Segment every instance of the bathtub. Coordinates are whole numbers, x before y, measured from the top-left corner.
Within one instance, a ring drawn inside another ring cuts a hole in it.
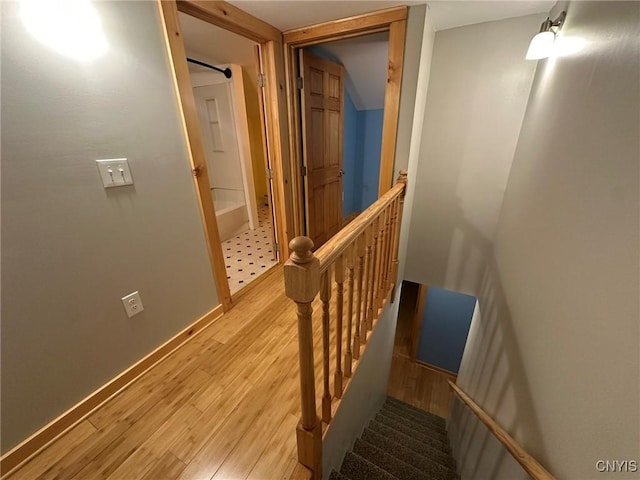
[[[215,202],[216,218],[221,242],[223,242],[249,229],[249,219],[246,204],[234,201],[226,200],[220,200]]]

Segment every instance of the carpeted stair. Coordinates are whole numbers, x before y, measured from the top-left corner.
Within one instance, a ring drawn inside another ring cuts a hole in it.
[[[330,476],[330,480],[454,480],[459,478],[456,473],[456,464],[451,453],[444,419],[388,396],[386,402],[355,443],[352,451],[347,452],[339,472],[333,471]]]

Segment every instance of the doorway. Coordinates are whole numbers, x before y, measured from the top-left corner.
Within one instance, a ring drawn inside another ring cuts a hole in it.
[[[297,235],[308,234],[314,235],[313,225],[319,216],[330,234],[332,222],[328,222],[323,216],[336,210],[335,204],[340,203],[340,209],[345,208],[341,198],[321,201],[321,206],[314,205],[309,199],[316,181],[306,178],[309,174],[308,156],[310,146],[321,141],[325,146],[336,144],[342,149],[344,145],[343,138],[334,141],[323,133],[321,137],[315,130],[306,130],[305,102],[298,102],[297,90],[310,82],[304,79],[305,73],[304,59],[300,62],[300,52],[304,49],[326,45],[332,42],[344,41],[383,32],[388,39],[384,71],[385,76],[384,103],[381,116],[382,130],[379,156],[379,170],[377,188],[373,195],[373,201],[392,187],[402,73],[407,10],[405,6],[389,9],[289,31],[284,33],[288,81],[290,126],[291,130],[290,145],[292,156],[292,186],[294,201],[292,210],[294,229]],[[337,168],[339,178],[349,174],[345,168]],[[323,163],[335,167],[329,172],[335,175],[337,161]],[[341,219],[349,220],[349,214],[358,212],[342,212]],[[327,233],[319,235],[320,242],[327,241]],[[343,189],[344,179],[340,178],[341,194],[347,195]],[[317,139],[313,139],[310,134],[317,134]]]
[[[165,32],[165,37],[183,119],[183,124],[188,143],[192,171],[212,269],[219,298],[225,312],[232,308],[232,297],[228,281],[225,261],[216,216],[203,140],[199,122],[179,17],[179,12],[186,14],[257,43],[259,71],[261,75],[261,94],[259,98],[265,114],[260,116],[266,143],[266,155],[271,173],[269,177],[273,200],[272,209],[274,220],[273,228],[277,238],[286,239],[291,229],[290,222],[291,196],[287,185],[289,181],[289,160],[287,123],[281,113],[285,106],[285,98],[279,86],[284,82],[283,70],[279,67],[283,61],[280,45],[282,34],[278,29],[232,5],[221,2],[201,2],[190,0],[177,1],[167,0],[158,3]],[[289,253],[287,242],[283,240],[278,261],[288,257]]]
[[[260,99],[258,52],[257,43],[182,12],[179,17],[205,156],[216,220],[224,258],[226,280],[232,295],[248,285],[277,264],[277,257],[271,189],[267,177],[269,166],[266,150],[262,103]]]
[[[334,174],[341,183],[339,191],[333,194],[339,198],[324,200],[325,209],[323,213],[326,220],[327,206],[342,205],[339,213],[343,227],[377,200],[378,196],[385,95],[387,75],[389,32],[381,32],[315,45],[300,50],[307,57],[311,54],[342,68],[343,89],[342,94],[340,131],[338,132],[341,151],[340,168]],[[311,156],[306,144],[307,134],[303,127],[303,176],[306,172],[304,185],[305,191],[307,235],[318,245],[313,234],[317,209],[309,208],[321,199],[307,188],[313,181],[314,169],[308,166]],[[302,75],[301,105],[310,93],[303,88],[307,66],[300,68]],[[304,128],[307,115],[305,108],[301,108]],[[328,139],[332,139],[334,135],[327,135]],[[324,144],[331,145],[330,140]]]

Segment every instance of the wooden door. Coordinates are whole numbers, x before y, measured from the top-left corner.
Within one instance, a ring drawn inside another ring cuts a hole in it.
[[[343,122],[344,100],[344,67],[300,49],[300,70],[302,77],[301,109],[303,138],[303,164],[306,170],[305,183],[305,201],[307,234],[313,241],[316,248],[322,245],[340,230],[342,224],[343,160]]]

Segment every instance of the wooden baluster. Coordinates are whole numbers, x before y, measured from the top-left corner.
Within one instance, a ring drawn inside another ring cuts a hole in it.
[[[338,398],[342,398],[343,388],[342,353],[343,318],[344,290],[343,292],[344,272],[344,267],[343,256],[339,256],[334,265],[335,269],[334,273],[337,286],[336,290],[336,369],[334,375],[334,395]]]
[[[356,253],[356,243],[350,247],[346,256],[347,264],[347,334],[345,358],[345,377],[351,377],[353,356],[352,351],[352,340],[353,318],[354,283],[354,257]]]
[[[330,266],[321,276],[320,283],[320,296],[322,303],[322,334],[323,356],[323,385],[322,408],[322,420],[328,424],[331,420],[331,398],[329,382],[330,372],[330,315],[331,283]]]
[[[404,203],[407,187],[407,171],[400,171],[397,183],[402,183],[406,186],[399,197],[398,204],[397,213],[395,221],[395,226],[396,232],[394,236],[392,272],[393,285],[391,295],[391,303],[395,300],[396,285],[399,266],[398,256],[400,229],[401,231],[402,216]]]
[[[386,224],[386,209],[384,209],[378,218],[378,228],[380,232],[378,238],[378,266],[377,264],[378,273],[376,280],[376,300],[374,304],[374,315],[378,315],[378,310],[382,305],[382,279],[384,275],[382,268],[384,264],[384,228]]]
[[[380,274],[378,280],[379,283],[378,288],[378,301],[375,308],[382,308],[384,300],[385,281],[387,274],[385,267],[386,267],[387,253],[388,232],[389,214],[389,209],[387,206],[382,213],[381,218],[381,237],[380,244],[381,242],[380,255]]]
[[[387,266],[387,276],[385,290],[385,295],[390,293],[392,285],[395,281],[392,277],[394,249],[396,234],[396,222],[397,214],[398,200],[397,198],[391,203],[389,229],[390,233],[388,249]]]
[[[357,294],[356,308],[355,327],[355,331],[353,347],[353,355],[355,359],[359,359],[361,340],[361,329],[362,319],[366,311],[363,307],[363,302],[367,295],[363,296],[363,289],[365,281],[365,262],[366,240],[366,230],[359,236],[356,242],[357,266],[358,283]]]
[[[312,309],[311,305],[319,290],[320,285],[320,269],[319,260],[312,254],[313,242],[307,237],[297,237],[289,243],[292,254],[284,266],[285,288],[286,295],[296,303],[297,309],[299,356],[299,366],[301,401],[301,420],[296,429],[298,456],[299,461],[314,472],[314,478],[322,478],[322,426],[316,410],[314,360],[313,355]]]
[[[371,289],[371,283],[373,260],[373,223],[366,229],[366,247],[365,270],[364,295],[363,302],[363,309],[362,322],[360,330],[360,338],[362,346],[366,343],[367,335],[369,313],[371,309],[370,307]]]
[[[373,320],[374,314],[377,314],[377,309],[374,311],[377,299],[376,294],[376,281],[379,271],[377,265],[379,254],[379,241],[380,237],[379,232],[379,217],[376,217],[373,221],[373,227],[372,254],[370,282],[369,297],[366,320],[366,329],[371,330],[373,326]]]
[[[391,273],[390,275],[392,257],[393,235],[392,221],[395,204],[395,200],[389,205],[388,209],[386,229],[387,233],[385,248],[385,265],[384,269],[383,296],[382,294],[383,299],[387,297],[391,280]]]

